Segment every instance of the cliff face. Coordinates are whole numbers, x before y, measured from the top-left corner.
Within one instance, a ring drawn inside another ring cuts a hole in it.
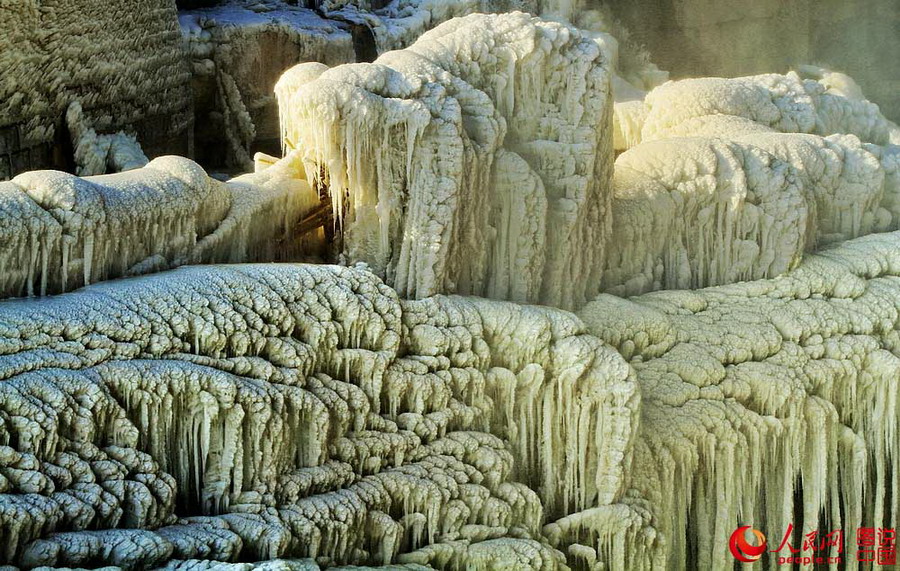
[[[0,84],[0,180],[28,169],[69,166],[72,144],[65,122],[66,111],[72,103],[80,103],[90,127],[99,132],[113,133],[122,130],[136,136],[147,152],[154,155],[168,153],[189,154],[192,122],[190,83],[190,73],[183,53],[174,2],[169,0],[95,2],[90,0],[23,0],[5,4],[0,14],[0,66],[4,79]]]

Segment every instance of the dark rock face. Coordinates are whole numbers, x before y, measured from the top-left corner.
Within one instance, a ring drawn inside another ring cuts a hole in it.
[[[5,4],[0,14],[0,53],[4,55],[0,70],[0,181],[27,170],[51,168],[71,170],[73,163],[65,117],[66,109],[74,102],[80,103],[90,127],[101,133],[127,132],[136,135],[142,147],[151,154],[190,154],[193,119],[190,83],[191,74],[184,55],[175,1],[171,0],[111,0],[107,2],[88,0],[48,0],[36,2],[30,0]]]

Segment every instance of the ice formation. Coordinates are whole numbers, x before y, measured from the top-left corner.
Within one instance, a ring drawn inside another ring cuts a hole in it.
[[[867,234],[898,228],[896,165],[897,148],[862,144],[855,136],[839,135],[825,137],[750,131],[736,136],[670,138],[642,143],[620,155],[616,162],[613,208],[613,226],[603,278],[604,290],[624,296],[660,289],[684,289],[776,276],[796,266],[805,250]],[[732,123],[719,120],[719,126]]]
[[[532,0],[401,0],[388,2],[367,0],[323,0],[318,3],[319,9],[330,17],[364,25],[370,29],[375,40],[378,53],[404,48],[415,42],[423,33],[450,19],[476,13],[506,12],[520,10],[536,14],[540,13],[539,3]]]
[[[728,537],[740,520],[783,533],[789,522],[803,530],[891,526],[897,521],[900,494],[894,461],[898,456],[897,333],[900,323],[900,232],[862,237],[806,258],[799,268],[779,278],[692,291],[657,292],[625,300],[605,293],[578,313],[591,332],[613,345],[632,364],[641,389],[641,420],[630,480],[640,504],[649,506],[655,526],[667,543],[661,547],[670,568],[732,569],[732,560],[727,553]]]
[[[192,63],[198,152],[212,162],[219,161],[245,169],[250,169],[251,148],[265,147],[278,138],[278,115],[272,89],[279,76],[298,62],[312,61],[333,65],[358,61],[372,61],[378,54],[410,46],[425,32],[450,19],[476,13],[500,13],[518,10],[549,18],[570,21],[604,46],[615,70],[612,79],[617,102],[642,99],[646,92],[666,80],[668,76],[649,61],[649,55],[633,42],[616,40],[628,34],[608,13],[591,9],[582,1],[488,0],[400,0],[391,2],[347,0],[313,2],[316,11],[279,0],[226,0],[214,6],[183,11],[179,17],[186,46]],[[222,156],[210,153],[208,148],[222,149]]]
[[[803,80],[795,73],[731,79],[705,78],[670,82],[651,91],[645,99],[615,104],[617,143],[630,148],[617,157],[614,176],[613,225],[602,280],[604,291],[621,295],[632,295],[654,290],[695,288],[780,275],[798,264],[804,251],[871,233],[896,229],[900,223],[897,201],[897,158],[900,129],[881,115],[875,105],[865,100],[848,78],[842,84],[822,70],[823,81]]]
[[[569,307],[585,302],[596,290],[610,218],[611,141],[610,60],[600,44],[567,25],[545,21],[520,13],[497,15],[472,15],[437,26],[406,50],[385,53],[373,64],[356,64],[326,70],[319,64],[303,64],[285,74],[277,86],[286,148],[302,151],[308,179],[327,188],[343,230],[344,250],[349,260],[365,261],[403,296],[422,297],[441,292],[471,293]]]
[[[600,93],[586,84],[576,107],[563,98],[566,109],[577,109],[574,133],[591,129],[600,135],[584,145],[547,147],[548,133],[523,133],[522,124],[544,126],[557,122],[558,107],[543,105],[554,114],[538,120],[530,119],[531,98],[548,99],[495,62],[489,70],[469,62],[489,55],[467,55],[473,37],[500,51],[521,38],[505,38],[501,22],[519,15],[463,17],[427,33],[409,49],[384,55],[373,65],[329,68],[319,63],[302,64],[286,73],[276,85],[286,147],[304,153],[307,177],[329,190],[337,218],[344,218],[343,247],[348,259],[366,261],[404,296],[423,296],[441,292],[465,293],[572,308],[580,305],[602,285],[602,290],[626,296],[665,288],[694,288],[779,275],[797,266],[805,251],[831,243],[898,227],[896,128],[847,81],[808,79],[795,74],[670,82],[649,92],[619,90],[628,103],[616,103],[615,122],[599,107]],[[470,100],[439,84],[461,79],[494,102],[492,106],[461,105],[452,143],[431,131],[444,124],[447,93],[464,102]],[[612,193],[607,191],[602,154],[609,156],[609,131],[636,144],[617,158]],[[583,147],[600,157],[585,192],[564,182],[573,157],[576,177],[585,171],[577,158]],[[581,39],[601,46],[606,77],[614,79],[615,44],[602,34],[581,33]],[[463,161],[477,159],[470,167],[451,161],[446,150],[463,146]],[[450,195],[451,225],[434,200],[436,195]],[[515,65],[527,70],[531,57],[519,55]],[[434,156],[420,149],[439,145],[445,152]],[[569,142],[554,125],[548,136]],[[580,111],[597,105],[591,122]],[[418,65],[420,52],[437,66]],[[453,71],[450,79],[439,78],[444,67]],[[442,86],[438,97],[429,96],[436,83]],[[535,63],[545,77],[554,73]],[[538,31],[558,24],[536,24]]]
[[[322,565],[395,562],[456,568],[492,568],[491,561],[531,569],[565,568],[565,555],[547,543],[541,525],[558,516],[616,501],[624,492],[640,401],[629,367],[613,349],[586,333],[579,319],[559,310],[453,297],[403,301],[368,271],[329,266],[246,265],[186,268],[170,273],[104,284],[51,299],[0,302],[0,400],[3,561],[22,565],[79,566],[96,561],[132,568],[168,564],[171,569],[192,568],[191,559],[230,561],[312,557]]]
[[[149,162],[135,136],[120,131],[115,134],[98,135],[88,122],[79,101],[75,101],[67,108],[66,121],[74,150],[74,157],[76,165],[76,171],[79,176],[100,175],[110,172],[119,172],[143,167]]]
[[[799,268],[779,278],[700,290],[658,292],[626,300],[603,293],[576,316],[555,309],[443,295],[407,302],[365,270],[329,266],[263,265],[197,267],[95,286],[53,299],[0,302],[0,418],[3,422],[4,559],[26,565],[76,566],[99,560],[126,567],[164,565],[166,569],[205,569],[214,561],[292,559],[283,565],[314,569],[317,565],[398,563],[446,568],[489,568],[502,564],[539,570],[601,563],[612,569],[673,567],[730,568],[726,540],[738,521],[832,529],[894,522],[900,497],[891,477],[897,444],[895,331],[900,317],[900,232],[863,237],[806,258]]]
[[[667,79],[602,11],[588,10],[581,0],[323,0],[302,8],[279,0],[229,0],[180,14],[184,53],[179,52],[171,2],[85,6],[84,11],[28,0],[7,13],[25,24],[0,40],[0,65],[14,80],[0,82],[0,112],[27,141],[45,141],[66,126],[78,175],[35,170],[0,184],[0,298],[60,294],[0,303],[0,566],[249,571],[380,568],[401,570],[733,568],[727,538],[739,524],[751,524],[770,533],[896,525],[900,500],[897,380],[900,363],[900,128],[884,117],[849,76],[818,67],[740,78]],[[199,144],[221,139],[232,163],[252,172],[221,183],[189,159],[145,152],[140,121],[165,114],[168,135],[190,124],[183,54],[191,62]],[[105,41],[106,35],[61,33],[67,15],[114,29],[146,14],[144,55]],[[322,256],[343,265],[251,264],[173,268],[187,264],[294,261]],[[47,70],[47,85],[33,91],[16,88],[34,67]],[[367,38],[382,55],[373,63],[332,66],[360,58]],[[252,146],[280,141],[284,157],[249,153]],[[96,48],[119,54],[102,63],[81,61]],[[108,74],[119,78],[92,92],[79,86]]]
[[[190,72],[183,57],[174,1],[166,0],[120,0],[113,2],[89,2],[82,0],[18,0],[4,3],[0,15],[0,132],[17,131],[10,147],[8,140],[0,144],[0,154],[26,155],[64,138],[65,117],[70,105],[77,103],[86,125],[100,133],[126,132],[169,152],[188,147],[175,144],[192,127]],[[91,145],[107,146],[110,141],[84,141],[78,163],[82,165]],[[124,141],[118,140],[112,143],[120,147]],[[20,171],[13,165],[13,175]]]
[[[900,127],[884,117],[876,105],[862,98],[858,90],[836,87],[833,72],[819,70],[820,79],[805,79],[794,71],[784,75],[770,74],[738,78],[697,78],[669,82],[650,91],[643,102],[643,111],[633,111],[627,131],[633,135],[632,143],[669,137],[683,133],[685,122],[694,122],[693,130],[707,120],[717,121],[721,115],[740,117],[780,132],[826,135],[853,134],[863,141],[880,145],[900,144]]]
[[[197,132],[198,152],[205,153],[204,147],[219,147],[224,134],[225,157],[210,157],[210,159],[228,162],[245,170],[252,170],[251,144],[256,140],[279,140],[276,102],[273,93],[273,86],[283,71],[302,61],[319,61],[334,65],[355,61],[350,34],[335,23],[325,19],[309,9],[289,5],[279,0],[249,2],[233,0],[216,7],[183,12],[179,16],[184,42],[192,64],[195,107],[198,111]]]
[[[241,176],[226,184],[211,179],[198,164],[180,157],[158,157],[144,167],[124,173],[81,178],[59,171],[32,171],[0,185],[0,297],[57,293],[114,277],[144,273],[188,263],[239,262],[257,258],[278,259],[281,254],[291,254],[289,242],[276,245],[274,241],[289,239],[295,222],[319,200],[305,181],[287,176],[275,178],[264,173]]]
[[[669,75],[650,62],[648,53],[640,46],[629,40],[628,33],[603,5],[586,0],[315,0],[319,11],[327,17],[366,26],[374,37],[378,53],[408,47],[427,31],[448,20],[474,13],[502,13],[521,10],[546,19],[570,22],[583,31],[601,38],[617,52],[621,40],[624,45],[617,76],[622,82],[623,100],[631,99],[664,82]]]

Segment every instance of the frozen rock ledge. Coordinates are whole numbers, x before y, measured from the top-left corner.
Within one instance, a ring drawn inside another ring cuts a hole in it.
[[[566,556],[547,542],[541,528],[549,520],[598,505],[612,505],[624,494],[640,400],[630,368],[615,350],[588,334],[577,317],[559,310],[455,297],[402,301],[370,272],[333,266],[247,265],[193,267],[131,280],[100,284],[54,298],[0,302],[0,505],[1,561],[25,566],[85,566],[98,561],[131,569],[196,559],[225,561],[311,558],[323,565],[401,562],[456,567],[515,561],[517,568],[564,569]]]

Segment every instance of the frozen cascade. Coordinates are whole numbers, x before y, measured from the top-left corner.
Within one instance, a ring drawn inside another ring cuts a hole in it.
[[[727,538],[739,524],[753,524],[774,541],[791,523],[800,531],[845,529],[845,553],[858,526],[896,527],[900,495],[897,487],[900,282],[900,130],[843,74],[810,65],[785,74],[672,81],[640,54],[602,10],[586,10],[582,0],[327,0],[313,10],[275,0],[236,0],[179,15],[187,58],[180,58],[172,2],[148,12],[86,3],[82,12],[30,0],[12,12],[26,24],[0,52],[15,82],[0,82],[8,110],[35,116],[14,131],[29,143],[51,139],[58,124],[68,128],[78,175],[30,171],[0,185],[0,297],[61,295],[0,301],[0,566],[207,571],[354,569],[543,570],[732,569]],[[184,131],[190,120],[185,60],[192,63],[196,101],[210,103],[196,133],[222,140],[232,162],[256,171],[220,183],[187,158],[145,156],[136,137],[145,111],[171,118],[160,137]],[[77,22],[146,23],[153,36],[135,54],[95,34],[63,34],[58,14]],[[47,88],[16,95],[15,83],[65,45],[78,56],[106,49],[111,58],[49,58]],[[353,58],[350,23],[367,26],[382,53],[375,63],[328,67]],[[341,265],[303,265],[309,245],[333,249]],[[281,137],[284,157],[250,156],[251,143]],[[69,78],[95,82],[110,75],[106,64],[123,69],[100,97]],[[523,13],[461,15],[515,9],[547,16],[548,22]],[[320,228],[330,202],[335,228]],[[183,267],[177,265],[249,262],[293,262]]]
[[[183,268],[170,273],[101,284],[50,299],[0,302],[0,412],[3,458],[0,530],[5,538],[2,560],[26,565],[79,566],[96,559],[127,567],[159,565],[169,560],[310,557],[323,564],[395,562],[428,565],[482,566],[513,560],[526,569],[566,569],[565,554],[548,544],[541,529],[546,520],[597,505],[614,505],[625,491],[640,401],[632,371],[615,350],[588,334],[576,316],[556,309],[457,297],[403,301],[369,272],[332,266],[245,265]],[[522,344],[521,331],[542,342]]]
[[[312,557],[318,565],[391,563],[458,568],[509,563],[536,569],[603,564],[612,569],[683,567],[692,556],[702,568],[725,569],[727,538],[739,521],[771,529],[887,525],[897,517],[898,492],[889,477],[897,453],[896,337],[900,232],[858,238],[809,257],[783,277],[692,291],[667,291],[626,299],[602,294],[576,317],[557,309],[451,296],[404,301],[368,271],[331,266],[263,265],[197,267],[104,284],[54,298],[0,302],[0,417],[3,421],[3,510],[6,558],[32,564],[78,565],[95,558],[127,567],[162,564],[187,568],[211,560]],[[799,487],[805,509],[794,519]]]
[[[449,21],[428,32],[409,48],[384,54],[373,64],[353,64],[326,70],[319,64],[303,64],[287,72],[276,86],[286,149],[302,151],[308,180],[327,188],[343,229],[344,249],[350,261],[365,261],[403,296],[422,297],[442,292],[484,295],[492,291],[505,298],[573,308],[595,294],[610,226],[611,129],[610,58],[603,44],[569,26],[514,13],[499,15],[473,15]],[[533,223],[511,226],[505,223],[515,212],[524,212]],[[537,257],[529,260],[519,245],[532,242]],[[513,189],[518,196],[502,196]]]
[[[897,480],[886,476],[896,470],[898,421],[896,379],[900,370],[898,355],[900,232],[864,236],[808,257],[797,269],[778,278],[691,291],[664,291],[623,300],[604,293],[578,313],[591,332],[615,347],[633,365],[642,393],[640,432],[635,445],[630,482],[635,496],[647,502],[655,529],[667,540],[663,552],[670,568],[683,568],[688,562],[687,536],[696,545],[699,569],[732,569],[727,540],[740,521],[779,535],[791,523],[803,530],[894,526],[898,515]]]
[[[804,79],[792,72],[733,79],[705,78],[669,82],[649,92],[645,99],[616,104],[617,136],[631,146],[616,158],[612,202],[613,223],[602,277],[603,291],[619,295],[633,295],[661,289],[688,289],[777,276],[797,266],[806,251],[872,233],[900,228],[898,161],[900,129],[881,115],[877,107],[846,86],[842,92],[825,86],[837,82],[831,73],[826,80]]]

